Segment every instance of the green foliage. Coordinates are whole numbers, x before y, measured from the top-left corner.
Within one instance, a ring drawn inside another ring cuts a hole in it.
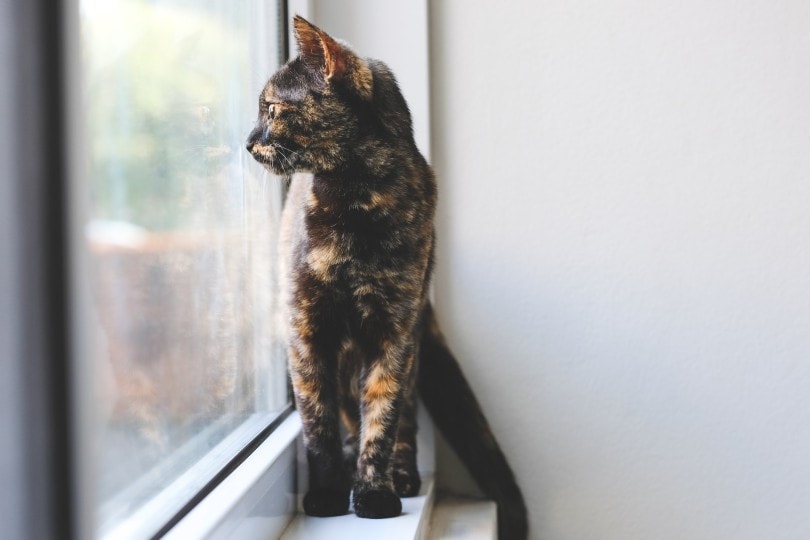
[[[82,29],[84,55],[85,105],[89,162],[86,167],[90,177],[94,218],[123,220],[154,230],[194,227],[200,218],[205,199],[199,195],[208,182],[215,182],[225,166],[238,155],[241,133],[235,133],[227,113],[234,110],[238,92],[229,86],[233,74],[245,69],[229,60],[246,58],[246,40],[233,20],[207,13],[204,1],[187,5],[126,0],[85,2]]]

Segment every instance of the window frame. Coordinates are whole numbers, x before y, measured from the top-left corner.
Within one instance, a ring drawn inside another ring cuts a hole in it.
[[[2,3],[2,48],[3,92],[0,142],[3,146],[2,167],[4,185],[1,192],[3,219],[0,249],[4,259],[0,296],[5,314],[0,320],[0,343],[3,383],[0,454],[5,490],[14,494],[0,502],[0,517],[6,536],[26,538],[75,538],[73,443],[70,412],[71,342],[68,295],[70,278],[66,228],[67,210],[64,197],[68,177],[64,147],[66,74],[61,56],[64,6],[41,0]]]

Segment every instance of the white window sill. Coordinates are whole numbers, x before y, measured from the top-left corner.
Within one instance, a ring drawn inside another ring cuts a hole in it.
[[[428,527],[428,539],[433,540],[497,540],[497,508],[495,502],[478,499],[453,498],[439,497],[431,513],[431,517]]]
[[[355,540],[361,538],[370,538],[392,540],[412,540],[426,538],[435,491],[433,476],[423,477],[422,488],[418,497],[402,498],[402,513],[399,517],[384,519],[361,519],[352,514],[327,518],[319,518],[298,514],[282,536],[282,540]]]
[[[435,483],[432,474],[424,474],[420,496],[403,499],[403,514],[396,518],[375,520],[358,518],[353,514],[329,518],[315,518],[300,514],[300,490],[297,486],[303,463],[300,441],[301,421],[294,411],[262,443],[259,447],[164,536],[167,540],[215,539],[264,540],[278,538],[285,540],[355,540],[359,538],[377,538],[389,540],[457,539],[472,540],[494,540],[496,536],[495,504],[487,501],[450,499],[435,500]],[[432,450],[432,442],[424,444]]]
[[[382,538],[393,540],[412,540],[426,538],[434,496],[434,483],[432,475],[424,475],[420,496],[403,499],[403,514],[397,518],[374,520],[358,518],[352,514],[330,518],[315,518],[299,513],[301,496],[296,488],[297,470],[303,464],[297,444],[301,428],[300,418],[297,413],[291,413],[246,460],[165,535],[168,540],[233,538],[244,539],[268,539],[273,538],[317,540],[332,539]]]
[[[435,479],[431,476],[424,479],[423,489],[418,497],[403,499],[403,512],[400,517],[380,520],[359,519],[352,514],[330,518],[313,518],[299,513],[281,536],[281,540],[354,540],[366,538],[392,540],[497,540],[497,509],[494,502],[485,500],[454,497],[436,497]]]

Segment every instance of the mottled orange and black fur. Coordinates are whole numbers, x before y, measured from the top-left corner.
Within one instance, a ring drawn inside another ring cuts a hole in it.
[[[260,116],[246,146],[254,158],[276,173],[292,177],[282,225],[282,270],[289,324],[289,363],[296,404],[301,414],[311,482],[303,504],[309,515],[330,516],[348,512],[350,492],[357,516],[381,519],[401,514],[400,496],[416,496],[421,484],[416,466],[415,407],[417,388],[439,427],[471,471],[484,491],[498,502],[500,538],[518,539],[526,536],[526,510],[514,477],[452,355],[444,344],[427,297],[433,263],[436,186],[432,171],[415,146],[409,110],[391,72],[381,61],[365,59],[298,16],[294,21],[300,54],[273,75],[260,96]],[[341,420],[346,436],[341,442]]]

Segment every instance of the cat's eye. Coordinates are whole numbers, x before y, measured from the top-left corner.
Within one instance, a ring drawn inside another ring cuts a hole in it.
[[[271,103],[267,105],[267,107],[268,115],[271,120],[275,118],[277,107],[276,103]]]

